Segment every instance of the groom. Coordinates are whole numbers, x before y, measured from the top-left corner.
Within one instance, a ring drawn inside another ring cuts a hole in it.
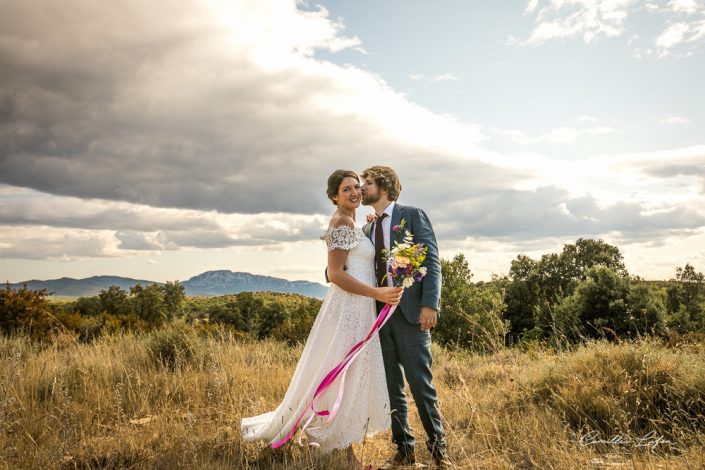
[[[375,264],[378,285],[391,285],[391,277],[381,280],[386,272],[386,264],[382,255],[382,249],[392,249],[394,241],[402,241],[406,229],[414,236],[414,243],[423,243],[428,249],[424,264],[427,268],[427,273],[423,280],[406,289],[397,309],[379,333],[392,415],[392,439],[397,447],[397,453],[383,468],[415,464],[414,446],[416,441],[409,428],[407,416],[408,407],[404,382],[406,377],[427,437],[426,444],[436,465],[441,467],[447,464],[446,446],[436,390],[432,382],[432,365],[430,329],[436,325],[439,310],[441,287],[441,270],[436,240],[430,221],[421,209],[395,203],[402,188],[397,175],[392,168],[381,166],[372,166],[361,173],[362,183],[363,205],[372,205],[375,211],[375,220],[364,225],[363,230],[375,245]],[[403,219],[405,223],[404,228],[398,228]],[[378,313],[383,306],[378,304]]]

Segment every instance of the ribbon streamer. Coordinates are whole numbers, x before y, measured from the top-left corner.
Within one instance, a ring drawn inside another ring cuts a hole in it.
[[[316,389],[311,402],[304,409],[287,435],[279,441],[272,443],[272,448],[278,448],[284,444],[292,438],[301,422],[309,409],[313,412],[301,429],[301,433],[298,440],[299,445],[303,445],[301,440],[305,430],[311,422],[315,416],[329,416],[323,425],[327,425],[331,423],[337,414],[343,399],[344,391],[345,376],[348,369],[352,363],[391,316],[397,306],[386,304],[383,308],[367,336],[351,348],[340,363],[327,373]],[[331,410],[325,410],[317,411],[315,407],[316,399],[328,389],[338,377],[341,377],[338,393]]]

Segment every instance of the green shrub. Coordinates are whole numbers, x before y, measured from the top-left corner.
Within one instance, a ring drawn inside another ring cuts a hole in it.
[[[48,307],[47,290],[30,290],[25,286],[15,291],[8,283],[5,288],[0,289],[0,331],[9,335],[20,333],[28,334],[33,339],[45,340],[49,338],[56,322]]]
[[[195,358],[203,359],[208,355],[199,350],[204,347],[204,341],[199,336],[195,328],[180,321],[176,321],[160,329],[152,331],[146,338],[147,346],[154,361],[167,367],[171,370],[174,370],[180,366],[188,364]]]

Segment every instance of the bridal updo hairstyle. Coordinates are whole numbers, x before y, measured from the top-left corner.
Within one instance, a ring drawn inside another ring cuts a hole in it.
[[[374,166],[364,170],[361,175],[362,179],[372,178],[379,191],[383,190],[387,192],[387,197],[389,201],[396,201],[398,198],[402,188],[398,177],[395,171],[391,167],[381,166]]]
[[[329,176],[328,180],[327,193],[327,197],[331,200],[333,204],[337,206],[337,202],[333,198],[337,196],[340,185],[345,177],[349,177],[356,178],[359,182],[359,176],[354,171],[348,170],[336,170]]]

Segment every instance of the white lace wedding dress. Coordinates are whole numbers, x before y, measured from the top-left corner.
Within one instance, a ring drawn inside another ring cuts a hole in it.
[[[273,443],[285,437],[299,416],[310,402],[317,387],[327,373],[339,363],[350,349],[367,335],[376,320],[375,301],[370,298],[349,293],[332,284],[328,291],[310,332],[288,389],[280,405],[273,411],[261,415],[242,419],[241,431],[244,441],[263,440]],[[309,428],[322,425],[328,416],[315,417],[306,431],[309,443],[314,442],[319,444],[322,451],[346,447],[378,432],[388,429],[391,425],[389,403],[379,339],[376,335],[350,367],[346,375],[344,398],[337,415],[331,424],[313,429]],[[327,229],[324,238],[329,249],[348,249],[347,273],[364,283],[374,285],[375,281],[374,264],[374,246],[358,226],[354,228],[342,226]],[[317,410],[331,409],[337,395],[340,381],[340,376],[317,401]],[[310,410],[302,421],[302,425],[310,415]]]

